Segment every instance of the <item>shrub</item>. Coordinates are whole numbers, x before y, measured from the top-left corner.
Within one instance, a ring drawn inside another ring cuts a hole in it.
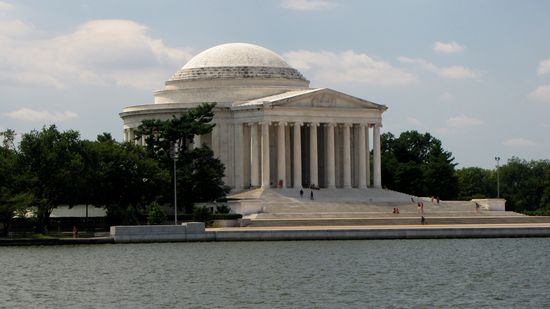
[[[166,221],[166,215],[162,210],[160,206],[157,202],[152,202],[152,203],[148,205],[146,210],[147,212],[147,224],[150,225],[155,225],[164,224]]]
[[[221,214],[229,214],[231,210],[231,208],[225,204],[221,204],[216,206],[216,213]]]
[[[212,217],[213,217],[211,212],[208,208],[204,207],[195,207],[193,213],[193,220],[199,222],[205,222],[206,225],[209,225],[212,221]]]

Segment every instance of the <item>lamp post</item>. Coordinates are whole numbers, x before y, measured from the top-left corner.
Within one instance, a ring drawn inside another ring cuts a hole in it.
[[[500,189],[499,172],[499,162],[501,158],[497,156],[495,158],[496,162],[496,166],[497,180],[497,198],[500,198]]]
[[[170,149],[170,155],[173,160],[173,171],[174,191],[174,224],[176,225],[178,224],[177,219],[177,188],[176,167],[176,163],[178,156],[177,146],[175,142],[171,142]]]

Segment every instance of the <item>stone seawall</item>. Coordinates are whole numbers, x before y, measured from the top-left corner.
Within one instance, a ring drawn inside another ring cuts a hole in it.
[[[250,228],[221,228],[205,229],[203,223],[187,223],[180,226],[117,226],[111,228],[111,236],[115,243],[142,242],[182,242],[205,241],[270,241],[293,240],[348,240],[371,239],[418,239],[441,238],[484,238],[507,237],[550,237],[550,224],[493,225],[417,226],[372,226],[368,227],[362,226],[334,227]]]
[[[351,229],[304,230],[242,231],[243,232],[232,231],[223,231],[213,232],[215,235],[213,240],[220,241],[235,241],[252,240],[256,241],[275,240],[349,240],[372,239],[419,239],[442,238],[483,238],[506,237],[550,237],[550,228],[527,228],[523,229],[511,228],[445,228],[423,229],[419,228],[385,229]]]

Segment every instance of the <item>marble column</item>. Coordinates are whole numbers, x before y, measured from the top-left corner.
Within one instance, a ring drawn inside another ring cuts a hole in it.
[[[335,144],[334,133],[335,123],[327,123],[327,155],[326,159],[327,165],[326,169],[327,173],[327,188],[331,189],[335,188]]]
[[[363,124],[359,124],[359,168],[358,166],[359,172],[359,188],[363,189],[367,187],[366,178],[366,173],[367,169],[366,168],[366,148],[365,141],[366,143],[365,130],[365,125]]]
[[[243,133],[244,127],[242,123],[234,123],[234,132],[235,136],[234,145],[234,174],[233,172],[234,178],[234,185],[235,189],[239,190],[243,189],[244,185],[245,185],[244,180],[244,167],[243,154],[242,156],[243,150]],[[199,144],[200,147],[200,141]]]
[[[302,189],[302,174],[301,167],[302,169],[301,154],[301,127],[302,123],[298,122],[295,122],[293,128],[294,132],[293,136],[294,142],[293,149],[294,173],[294,189]]]
[[[258,129],[258,125],[255,123],[250,124],[251,145],[250,149],[251,165],[251,187],[258,187],[260,184],[260,171],[259,148],[260,144],[259,142]]]
[[[261,188],[270,188],[270,155],[269,132],[269,122],[268,121],[262,123],[261,147],[261,175],[262,173],[261,182]]]
[[[129,140],[129,129],[124,129],[124,142],[128,142]]]
[[[136,144],[135,137],[134,129],[130,128],[129,131],[129,142],[133,143],[131,144]]]
[[[285,169],[286,179],[285,181],[286,187],[290,187],[291,182],[292,184],[291,157],[291,135],[290,128],[287,123],[285,127],[285,157],[286,167]]]
[[[215,124],[211,132],[212,142],[212,149],[214,156],[214,157],[219,158],[220,156],[220,143],[219,139],[220,129],[220,124]]]
[[[381,188],[381,161],[380,128],[380,124],[374,124],[373,133],[373,167],[374,171],[373,180],[373,186],[376,188]]]
[[[277,156],[277,187],[279,186],[279,182],[283,182],[281,188],[286,188],[286,152],[285,148],[286,144],[285,139],[285,130],[286,122],[278,122],[277,146],[277,151],[278,149]]]
[[[369,129],[370,125],[368,123],[365,128],[365,136],[366,156],[366,183],[367,187],[371,187],[371,177],[370,158],[370,148],[369,133]]]
[[[344,124],[343,127],[344,131],[343,132],[343,188],[351,188],[351,153],[350,134],[350,130],[351,124]]]
[[[313,185],[317,186],[319,185],[318,180],[318,158],[317,135],[317,129],[318,123],[312,122],[310,125],[310,179],[309,186]]]
[[[193,147],[194,149],[202,147],[201,146],[201,135],[194,135],[193,143]]]

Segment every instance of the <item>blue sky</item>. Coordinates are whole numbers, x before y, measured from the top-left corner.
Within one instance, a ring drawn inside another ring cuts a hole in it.
[[[383,118],[383,132],[399,133],[408,130],[428,132],[440,139],[461,167],[474,166],[494,168],[496,155],[505,160],[515,156],[526,159],[550,159],[550,1],[331,1],[327,0],[203,1],[54,1],[18,1],[0,0],[0,129],[11,128],[22,133],[54,122],[62,129],[76,129],[88,140],[103,132],[111,132],[119,141],[122,136],[122,122],[117,115],[124,106],[153,103],[153,91],[161,89],[165,81],[194,55],[207,48],[227,42],[247,42],[263,46],[277,52],[309,79],[312,87],[327,87],[389,106]]]

